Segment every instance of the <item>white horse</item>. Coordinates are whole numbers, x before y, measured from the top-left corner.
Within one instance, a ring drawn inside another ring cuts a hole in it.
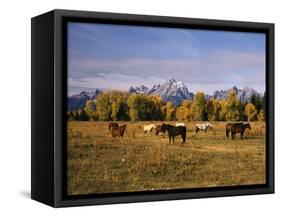
[[[196,133],[198,133],[200,131],[204,131],[204,135],[205,135],[207,130],[210,129],[214,128],[212,127],[214,126],[210,123],[204,123],[200,124],[196,124]]]
[[[209,129],[213,129],[213,125],[210,123],[205,123],[206,127],[207,125]]]
[[[175,126],[177,127],[180,126],[185,126],[185,124],[183,123],[176,122]]]
[[[155,124],[151,124],[149,125],[145,125],[143,126],[144,134],[146,134],[146,132],[150,132],[154,129],[156,129],[156,125]]]

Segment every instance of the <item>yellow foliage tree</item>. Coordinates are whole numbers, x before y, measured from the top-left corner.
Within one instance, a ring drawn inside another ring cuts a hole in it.
[[[167,102],[166,107],[166,120],[174,120],[175,118],[176,110],[174,106],[171,102]]]
[[[245,108],[245,114],[247,115],[248,121],[251,121],[256,120],[257,116],[257,110],[254,104],[250,103],[248,103]]]
[[[265,121],[265,113],[263,109],[261,109],[258,115],[258,120],[261,121]]]
[[[181,106],[178,107],[176,111],[176,119],[179,120],[190,121],[194,119],[194,115],[193,102],[190,100],[184,100],[181,105]]]

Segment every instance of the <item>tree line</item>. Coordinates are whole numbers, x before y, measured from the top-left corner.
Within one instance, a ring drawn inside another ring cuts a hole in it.
[[[179,106],[174,106],[173,103],[164,101],[160,96],[149,96],[141,94],[113,91],[99,94],[95,100],[88,100],[83,109],[76,111],[68,111],[68,119],[71,120],[86,121],[90,120],[99,121],[152,121],[171,121],[175,120],[180,121],[248,121],[265,120],[265,101],[264,97],[253,95],[249,102],[244,103],[239,99],[234,91],[229,92],[227,99],[223,100],[213,99],[206,99],[204,92],[198,92],[195,96],[193,100],[183,100]]]

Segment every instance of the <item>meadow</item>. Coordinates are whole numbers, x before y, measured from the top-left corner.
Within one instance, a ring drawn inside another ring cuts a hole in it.
[[[169,144],[168,137],[161,134],[157,137],[154,132],[143,135],[143,125],[151,122],[126,122],[128,129],[123,138],[112,138],[108,129],[108,122],[96,121],[68,121],[67,168],[67,190],[69,195],[140,191],[171,189],[193,188],[223,186],[261,184],[265,183],[265,122],[251,122],[251,130],[245,130],[244,139],[240,141],[240,135],[234,140],[225,137],[225,126],[227,122],[213,122],[213,129],[208,131],[205,136],[202,131],[196,134],[195,127],[196,122],[185,122],[187,129],[187,143],[182,145],[180,136],[176,137],[174,144]],[[161,126],[162,122],[152,122]],[[167,121],[164,123],[176,124]],[[117,122],[121,125],[125,122]]]

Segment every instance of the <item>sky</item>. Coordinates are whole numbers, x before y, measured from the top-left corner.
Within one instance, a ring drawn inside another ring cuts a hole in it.
[[[68,27],[68,47],[67,51],[68,59],[68,95],[70,95],[94,88],[121,90],[127,91],[131,86],[145,85],[150,88],[155,84],[162,84],[171,77],[186,84],[189,91],[194,92],[202,91],[210,95],[216,90],[224,90],[236,86],[240,88],[251,87],[261,93],[265,92],[265,33],[253,33],[173,28],[105,24],[83,23],[69,22]]]

